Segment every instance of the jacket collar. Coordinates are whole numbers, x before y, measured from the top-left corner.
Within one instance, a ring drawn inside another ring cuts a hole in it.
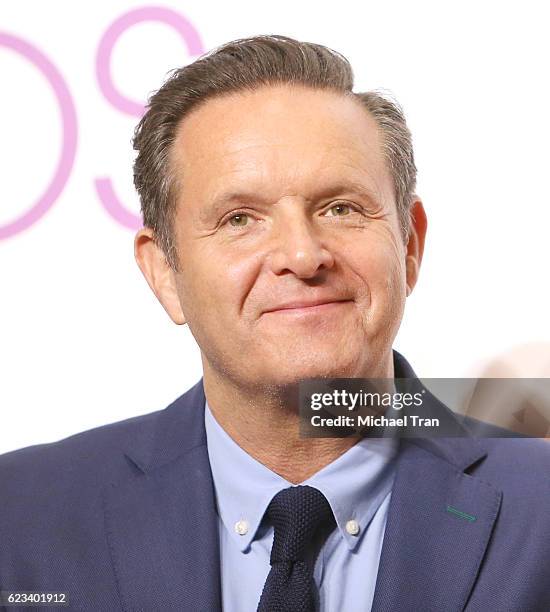
[[[410,389],[423,390],[426,396],[424,404],[424,417],[438,417],[445,431],[450,433],[449,437],[406,438],[402,442],[416,445],[425,450],[448,462],[459,470],[464,471],[487,455],[487,451],[482,439],[473,437],[470,431],[461,417],[452,411],[432,394],[422,383],[405,357],[394,349],[394,368],[395,378],[408,379]]]
[[[204,415],[205,397],[202,377],[197,383],[165,409],[157,413],[157,417],[152,427],[143,432],[142,437],[138,440],[132,440],[132,445],[126,448],[124,454],[143,474],[148,474],[159,468],[176,460],[195,448],[206,445],[206,434],[204,426]]]

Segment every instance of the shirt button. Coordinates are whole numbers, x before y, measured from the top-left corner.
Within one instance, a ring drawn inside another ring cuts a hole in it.
[[[235,523],[235,524],[234,528],[237,534],[242,535],[243,535],[247,534],[249,526],[248,527],[248,522],[245,520],[240,520]]]
[[[360,528],[358,522],[355,520],[348,520],[346,524],[346,529],[347,533],[354,536],[358,535]]]

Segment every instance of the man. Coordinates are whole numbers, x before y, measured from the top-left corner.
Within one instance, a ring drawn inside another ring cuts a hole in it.
[[[74,610],[219,610],[428,611],[550,610],[549,449],[539,440],[452,438],[428,439],[300,438],[297,396],[299,382],[308,378],[415,378],[410,365],[392,347],[407,299],[418,279],[427,224],[421,200],[414,193],[416,172],[409,132],[398,106],[374,93],[354,94],[351,68],[343,57],[324,47],[277,36],[237,40],[177,71],[154,96],[136,131],[135,183],[141,199],[145,227],[135,237],[135,257],[153,292],[175,324],[188,324],[201,350],[204,378],[165,410],[85,432],[62,441],[9,453],[1,458],[0,583],[3,590],[65,591]],[[434,399],[431,409],[464,432],[458,419]]]

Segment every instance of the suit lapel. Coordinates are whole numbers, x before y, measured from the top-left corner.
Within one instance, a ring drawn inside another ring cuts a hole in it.
[[[458,612],[464,610],[478,574],[499,511],[502,493],[488,483],[465,471],[484,458],[487,454],[480,440],[472,437],[402,439],[394,483],[392,491],[372,608],[373,612],[412,610]],[[441,403],[431,407],[456,436],[463,424]],[[397,354],[395,363],[403,364],[404,358]],[[403,370],[398,367],[396,375],[403,376]]]
[[[485,482],[468,474],[441,457],[408,440],[403,446],[390,503],[372,610],[376,612],[411,610],[459,612],[463,610],[475,582],[500,507],[501,493]],[[438,440],[434,445],[442,447],[442,441]],[[455,439],[454,444],[469,441]]]
[[[218,530],[218,521],[204,429],[204,395],[202,381],[159,415],[154,431],[140,446],[127,452],[129,475],[118,482],[109,484],[104,491],[105,523],[107,539],[124,610],[186,610],[221,611]]]

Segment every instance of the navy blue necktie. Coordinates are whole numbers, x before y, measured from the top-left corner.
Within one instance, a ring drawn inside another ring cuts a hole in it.
[[[323,527],[334,528],[335,522],[331,508],[326,498],[317,488],[299,485],[282,490],[274,496],[265,513],[274,527],[274,538],[270,558],[271,568],[265,583],[258,607],[257,612],[315,612],[315,588],[313,573],[315,559],[311,558],[313,540],[321,533]]]

